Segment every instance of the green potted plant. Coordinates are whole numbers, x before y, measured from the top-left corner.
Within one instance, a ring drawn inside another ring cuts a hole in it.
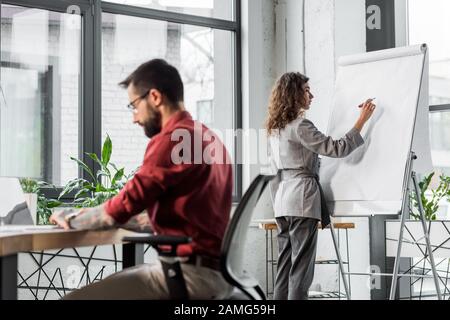
[[[74,203],[77,208],[88,207],[93,207],[101,204],[112,197],[118,194],[125,184],[134,174],[126,175],[123,168],[118,168],[114,163],[110,162],[112,153],[112,142],[108,134],[102,147],[101,157],[100,160],[95,153],[85,153],[101,167],[95,174],[82,160],[71,157],[71,160],[77,162],[78,166],[84,170],[90,178],[90,181],[83,178],[76,178],[69,181],[59,196],[59,200],[62,197],[75,190],[77,191],[74,197]]]
[[[438,220],[438,212],[442,205],[444,200],[450,201],[450,177],[443,174],[432,184],[436,172],[432,172],[424,177],[418,184],[425,217],[430,233],[430,241],[432,246],[437,247],[442,243],[442,239],[450,238],[450,220]],[[425,250],[425,241],[422,226],[419,220],[419,205],[416,197],[415,192],[411,192],[411,196],[410,215],[412,219],[406,221],[406,230],[403,234],[404,241],[402,248],[402,257],[422,257]],[[386,247],[388,256],[395,256],[398,236],[399,237],[400,221],[396,220],[388,220],[386,223]],[[439,258],[443,253],[445,258],[449,255],[446,249],[444,254],[442,250],[436,250],[434,257]]]
[[[431,181],[435,174],[435,172],[433,172],[426,176],[425,176],[421,182],[419,182],[420,194],[426,220],[431,221],[436,220],[436,214],[439,208],[440,203],[445,197],[450,198],[450,177],[446,177],[444,174],[439,177],[439,182],[438,187],[434,189],[430,188]],[[417,220],[419,219],[419,210],[418,212],[419,205],[414,192],[412,192],[412,200],[413,206],[411,215]],[[427,191],[431,195],[427,197]]]
[[[50,187],[56,189],[55,185],[42,181],[38,181],[39,190],[38,195],[37,218],[37,225],[43,225],[50,224],[49,219],[52,213],[53,209],[54,209],[62,205],[62,202],[58,200],[45,197],[42,192],[42,188],[46,187],[46,188]]]
[[[20,181],[21,186],[24,193],[25,199],[26,202],[32,218],[35,225],[37,224],[37,212],[38,192],[39,190],[38,185],[36,180],[29,178],[21,178]]]
[[[34,224],[38,225],[45,224],[49,224],[49,218],[52,213],[52,209],[57,207],[63,204],[59,201],[54,199],[49,199],[45,197],[42,191],[43,187],[55,187],[51,184],[47,183],[43,181],[39,181],[29,178],[21,178],[20,182],[25,195],[25,199],[31,214]]]

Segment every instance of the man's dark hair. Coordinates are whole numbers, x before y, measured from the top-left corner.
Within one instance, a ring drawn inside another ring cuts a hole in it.
[[[173,107],[177,106],[178,102],[183,102],[184,91],[183,84],[179,73],[177,69],[162,59],[153,59],[141,65],[126,78],[126,79],[118,84],[122,87],[127,89],[131,83],[135,87],[138,94],[142,95],[146,94],[149,89],[156,89],[162,93],[168,100]]]

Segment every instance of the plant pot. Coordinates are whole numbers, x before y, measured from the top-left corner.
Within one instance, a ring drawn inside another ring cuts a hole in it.
[[[25,193],[24,196],[34,224],[35,226],[37,223],[37,205],[38,195],[35,193]]]
[[[423,257],[426,250],[426,244],[422,227],[421,222],[416,220],[407,220],[405,224],[405,228],[403,232],[403,243],[401,253],[401,257],[407,257],[412,258],[419,257]],[[436,221],[427,222],[427,227],[430,231],[430,241],[433,252],[434,258],[450,258],[450,220],[434,220]],[[399,236],[400,224],[400,220],[386,220],[386,256],[395,257],[396,255]]]

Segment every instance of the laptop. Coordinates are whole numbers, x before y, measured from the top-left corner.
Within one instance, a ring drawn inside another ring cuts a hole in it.
[[[51,225],[47,226],[38,226],[34,225],[34,222],[27,204],[25,198],[23,191],[18,178],[14,178],[0,177],[0,233],[34,231],[38,231],[60,229],[58,226]]]
[[[33,225],[33,220],[30,211],[25,200],[24,194],[20,184],[19,179],[15,178],[0,177],[0,225]]]
[[[29,209],[25,200],[24,194],[18,178],[0,177],[0,231],[16,230],[15,231],[21,230],[40,229],[40,226],[35,226]],[[50,229],[55,228],[55,226],[42,226],[45,229]]]

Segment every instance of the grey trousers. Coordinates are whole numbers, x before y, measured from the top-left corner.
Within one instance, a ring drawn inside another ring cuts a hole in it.
[[[274,300],[304,300],[308,299],[308,291],[313,281],[316,255],[318,224],[318,220],[314,219],[301,217],[286,216],[277,218],[278,234],[277,236],[279,249],[278,262],[278,268],[274,290]]]
[[[162,268],[160,261],[156,263],[150,264],[144,264],[129,268],[114,274],[104,279],[74,291],[65,296],[63,299],[68,300],[130,300],[157,299],[166,300],[170,298]],[[223,277],[220,272],[207,268],[182,263],[181,266],[188,291],[189,298],[194,300],[217,299],[226,299],[231,293],[233,288]]]

